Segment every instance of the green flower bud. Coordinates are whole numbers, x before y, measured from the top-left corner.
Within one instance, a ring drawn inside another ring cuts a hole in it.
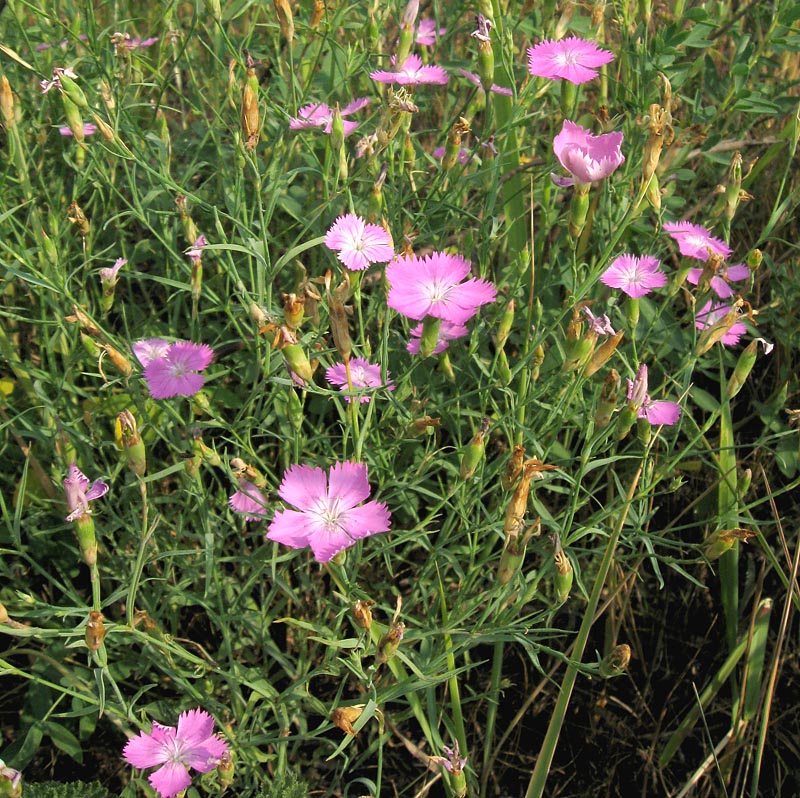
[[[631,650],[629,645],[625,644],[621,644],[614,647],[608,655],[600,662],[599,667],[600,675],[604,678],[610,678],[621,675],[627,669],[631,656]]]
[[[146,454],[144,444],[138,431],[136,419],[130,410],[125,410],[118,415],[115,426],[115,437],[118,448],[123,450],[128,466],[132,472],[139,477],[143,477],[146,471]]]
[[[438,340],[438,336],[441,323],[441,319],[430,316],[426,316],[423,322],[423,328],[420,341],[419,355],[424,358],[430,356],[436,347]]]
[[[380,639],[375,657],[375,665],[379,666],[386,663],[394,656],[404,636],[405,623],[394,621],[390,626],[388,630]]]
[[[468,480],[473,476],[484,454],[485,442],[485,437],[490,425],[489,418],[484,418],[481,427],[464,449],[462,456],[460,468],[460,476],[462,480]]]

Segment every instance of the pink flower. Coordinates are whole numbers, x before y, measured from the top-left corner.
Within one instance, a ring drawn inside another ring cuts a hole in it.
[[[83,123],[83,132],[85,136],[92,135],[97,132],[97,126],[92,123]],[[66,137],[73,136],[73,133],[69,126],[61,126],[58,128],[60,135]]]
[[[334,110],[324,103],[318,103],[305,106],[298,111],[298,117],[291,117],[289,126],[291,130],[307,129],[321,126],[326,134],[331,134]],[[370,98],[362,97],[353,101],[340,110],[340,116],[344,118],[356,112],[370,103]],[[359,126],[359,122],[343,120],[344,135],[348,135]]]
[[[139,736],[129,739],[124,748],[123,757],[128,763],[137,768],[160,767],[150,775],[149,782],[162,798],[170,798],[187,789],[191,783],[189,768],[205,773],[213,770],[228,751],[228,744],[218,735],[213,734],[214,720],[208,713],[200,709],[184,712],[179,716],[177,728],[164,726],[154,721],[150,735],[140,731]]]
[[[350,270],[359,271],[366,269],[371,263],[385,263],[393,259],[395,255],[391,236],[383,227],[373,224],[369,224],[362,218],[354,214],[348,214],[338,218],[326,233],[324,243],[330,249],[338,252],[337,258]]]
[[[385,387],[382,380],[380,366],[372,364],[364,358],[355,357],[350,360],[350,375],[352,383],[354,389],[374,389],[384,387],[393,392],[394,387],[387,374],[387,380]],[[346,392],[349,390],[345,365],[342,363],[333,365],[326,370],[326,379],[331,385],[339,386],[341,391],[345,393],[347,402],[352,401],[353,396]],[[360,395],[360,402],[367,403],[372,400],[370,395]]]
[[[465,164],[469,162],[471,158],[471,153],[469,149],[461,147],[457,156],[457,161],[461,164]],[[446,147],[436,147],[431,154],[434,158],[442,159],[446,153]]]
[[[588,306],[584,306],[583,311],[589,321],[590,327],[589,332],[598,335],[617,335],[607,314],[600,316],[595,316]]]
[[[462,325],[476,314],[481,305],[494,301],[496,297],[496,288],[486,280],[475,278],[460,282],[470,274],[470,263],[460,255],[434,252],[423,257],[403,256],[396,258],[386,269],[386,277],[390,287],[387,300],[388,305],[408,318],[421,320],[428,316],[439,318],[457,325]]]
[[[603,180],[615,171],[626,160],[620,151],[624,136],[620,131],[596,136],[580,126],[568,120],[564,120],[561,132],[553,139],[553,151],[561,164],[573,177],[556,179],[557,184],[563,187],[577,182],[587,184]]]
[[[719,298],[725,299],[734,295],[734,291],[728,282],[736,282],[750,278],[751,273],[749,267],[745,264],[739,264],[722,268],[718,273],[711,277],[710,284],[711,289],[716,293]],[[703,268],[695,268],[690,270],[687,275],[687,281],[694,285],[699,283],[703,272]]]
[[[467,70],[461,68],[457,71],[464,77],[476,86],[481,87],[482,85],[480,76]],[[496,84],[492,84],[490,90],[491,92],[507,96],[513,96],[513,92],[511,89],[499,86]]]
[[[437,36],[441,37],[445,34],[447,29],[443,27],[437,29],[435,20],[431,18],[426,18],[419,21],[415,37],[416,44],[429,47],[435,44]]]
[[[628,380],[628,391],[627,398],[638,411],[638,417],[646,419],[651,425],[672,425],[676,423],[681,413],[680,404],[669,401],[653,401],[647,392],[648,386],[648,371],[646,365],[641,364],[638,370],[634,381]]]
[[[709,299],[696,314],[695,319],[695,325],[698,330],[704,330],[722,321],[732,309],[731,305],[720,303],[713,303]],[[724,345],[734,345],[738,343],[742,335],[747,332],[747,328],[743,322],[735,321],[732,325],[719,340]]]
[[[200,234],[191,247],[185,251],[185,254],[195,263],[199,262],[202,258],[202,249],[208,244],[206,237],[202,234]]]
[[[263,493],[258,487],[248,480],[241,479],[239,489],[232,494],[229,499],[229,504],[233,510],[244,515],[246,521],[259,521],[265,517],[265,509],[267,505],[267,500]]]
[[[122,267],[128,263],[127,259],[123,258],[117,258],[113,267],[104,268],[99,271],[100,278],[103,285],[110,284],[116,284],[117,280],[117,274]]]
[[[708,251],[726,258],[732,253],[732,249],[722,240],[711,236],[710,231],[703,226],[686,222],[668,222],[663,225],[663,229],[677,242],[681,255],[707,261],[708,257]]]
[[[623,254],[617,258],[601,276],[600,280],[606,285],[623,290],[627,295],[633,298],[639,298],[648,294],[653,288],[662,287],[667,283],[667,276],[659,269],[660,261],[652,256],[644,256],[640,258],[630,254]]]
[[[159,339],[150,339],[136,343],[133,347],[134,353],[144,366],[143,375],[148,384],[151,396],[156,399],[164,399],[179,396],[192,396],[202,388],[205,382],[205,376],[196,372],[206,369],[214,355],[213,349],[207,345],[181,341],[170,344]]]
[[[600,48],[593,42],[574,37],[561,40],[546,40],[528,49],[528,69],[531,75],[552,79],[564,79],[578,85],[597,77],[599,67],[611,62],[615,55],[611,52]]]
[[[276,513],[267,533],[267,539],[295,548],[310,546],[318,562],[326,562],[361,538],[388,531],[390,527],[390,515],[384,503],[372,500],[362,504],[369,496],[370,492],[367,476],[367,467],[364,463],[345,462],[332,465],[328,476],[323,469],[296,464],[286,471],[278,492],[281,498],[299,509],[284,509]]]
[[[378,82],[387,83],[396,83],[400,85],[444,84],[448,82],[449,75],[443,68],[437,65],[429,65],[423,66],[421,58],[414,54],[410,54],[401,67],[395,71],[379,70],[371,73],[370,77]]]
[[[461,324],[456,324],[443,320],[439,327],[436,345],[431,354],[437,354],[449,348],[449,341],[464,337],[469,334],[467,327]],[[407,345],[407,351],[412,354],[419,354],[420,346],[420,340],[423,330],[423,324],[420,324],[411,329],[410,334],[412,338]]]
[[[109,491],[109,487],[106,483],[99,479],[90,485],[90,481],[81,471],[76,464],[72,463],[69,467],[67,476],[63,481],[69,513],[65,520],[71,522],[91,513],[88,502],[101,497]]]
[[[69,67],[66,68],[54,67],[53,72],[53,77],[51,81],[44,80],[40,81],[40,90],[42,94],[48,93],[52,89],[57,89],[61,91],[62,87],[60,78],[63,76],[74,79],[77,79],[77,74]]]

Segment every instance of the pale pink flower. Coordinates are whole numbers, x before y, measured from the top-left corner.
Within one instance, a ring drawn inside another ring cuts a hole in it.
[[[462,164],[466,164],[470,161],[472,154],[470,150],[464,147],[461,147],[457,156],[458,163]],[[434,158],[442,159],[446,153],[446,147],[436,147],[431,154]]]
[[[205,235],[200,234],[191,247],[184,252],[194,263],[201,261],[202,257],[202,250],[208,243]]]
[[[732,254],[732,250],[723,240],[713,237],[708,229],[703,226],[683,221],[685,222],[669,222],[664,224],[663,228],[677,243],[682,255],[704,261],[708,260],[708,251],[726,258]]]
[[[67,522],[71,522],[91,513],[89,502],[103,496],[109,491],[109,487],[106,483],[99,479],[90,484],[90,480],[85,476],[74,462],[69,467],[67,477],[62,481],[66,496],[67,506],[69,513],[65,519]]]
[[[83,123],[83,130],[84,136],[92,135],[97,132],[97,126],[92,123]],[[74,136],[73,132],[69,126],[60,126],[58,130],[61,136],[67,137]]]
[[[697,329],[701,331],[713,326],[724,319],[731,309],[731,305],[720,303],[712,303],[710,299],[695,315],[695,325]],[[736,321],[725,333],[719,340],[724,345],[734,345],[738,343],[742,335],[748,331],[744,323],[740,321]]]
[[[178,719],[177,728],[162,725],[153,721],[151,734],[140,732],[139,736],[129,739],[124,748],[123,759],[136,768],[160,767],[150,775],[149,782],[162,798],[171,798],[187,789],[191,783],[189,768],[205,774],[213,770],[228,751],[228,744],[218,735],[213,734],[214,721],[210,714],[198,708],[181,714]]]
[[[246,521],[259,521],[265,517],[265,511],[267,504],[267,500],[263,493],[256,485],[249,481],[244,479],[240,479],[239,484],[239,489],[232,494],[229,498],[229,505],[235,511],[244,515]]]
[[[104,268],[99,270],[100,279],[102,284],[109,284],[113,283],[116,284],[117,280],[117,275],[119,271],[128,261],[124,258],[118,258],[112,267]]]
[[[589,322],[590,327],[589,331],[597,335],[615,335],[616,333],[607,314],[600,316],[595,316],[588,306],[584,306],[583,311]]]
[[[363,389],[374,389],[385,387],[391,391],[395,390],[387,371],[387,380],[384,385],[381,375],[381,369],[379,365],[369,363],[366,358],[354,357],[349,361],[351,382],[354,390],[361,394],[359,398],[361,403],[367,403],[371,401],[371,395],[362,393]],[[329,383],[340,388],[348,403],[352,401],[354,395],[348,393],[349,389],[346,368],[342,362],[329,367],[326,371],[326,378]]]
[[[400,256],[386,267],[386,278],[390,286],[387,301],[389,306],[408,318],[421,320],[428,316],[445,320],[461,326],[476,314],[480,306],[494,301],[496,297],[496,288],[486,280],[474,278],[462,282],[470,273],[470,264],[463,256],[437,252],[433,252],[423,257]]]
[[[459,68],[459,73],[476,86],[481,87],[482,83],[480,76],[477,74],[469,71],[465,69]],[[508,88],[502,87],[496,84],[492,84],[490,90],[491,92],[502,95],[509,96],[513,96],[513,91]]]
[[[295,548],[310,546],[318,562],[327,562],[341,551],[352,546],[357,540],[390,530],[390,515],[385,503],[367,500],[370,494],[366,463],[342,462],[332,466],[328,475],[321,468],[295,464],[286,471],[278,492],[281,498],[298,509],[285,509],[276,513],[267,533],[267,539]]]
[[[290,129],[295,130],[322,127],[324,133],[331,134],[334,113],[334,109],[323,102],[302,107],[298,112],[298,116],[290,119]],[[355,121],[349,121],[344,118],[367,106],[370,102],[370,98],[364,97],[354,100],[340,110],[340,115],[343,119],[342,123],[345,136],[355,130],[360,123]]]
[[[447,29],[444,27],[437,28],[435,19],[431,18],[426,18],[419,21],[415,36],[415,42],[419,45],[429,47],[434,45],[437,37],[441,37],[445,34]]]
[[[144,368],[152,361],[164,357],[169,349],[171,344],[166,340],[158,338],[138,340],[132,345],[132,349],[135,355]]]
[[[464,325],[460,324],[454,324],[446,320],[442,320],[438,330],[436,344],[431,354],[437,354],[449,348],[449,342],[456,339],[467,336],[469,332],[468,328]],[[419,354],[420,346],[420,341],[423,330],[423,324],[419,324],[410,330],[411,339],[407,345],[407,351],[412,354]]]
[[[628,380],[628,391],[627,398],[638,411],[638,417],[646,419],[651,425],[672,425],[676,423],[681,413],[680,404],[669,401],[653,401],[648,392],[648,371],[646,365],[641,364],[638,370],[634,381]]]
[[[726,299],[734,295],[734,289],[728,284],[731,282],[738,282],[749,278],[751,273],[749,267],[745,264],[738,264],[721,268],[715,275],[711,277],[710,286],[719,298]],[[687,275],[687,281],[694,285],[699,283],[703,273],[703,268],[696,268],[690,270]]]
[[[327,232],[324,241],[326,247],[337,252],[338,259],[350,270],[359,271],[366,269],[372,263],[386,263],[395,257],[392,239],[388,232],[381,226],[367,223],[364,219],[354,214],[347,214],[338,218]]]
[[[133,345],[134,352],[144,367],[143,375],[148,384],[151,396],[156,399],[164,399],[179,396],[194,396],[205,384],[205,376],[197,372],[204,370],[212,361],[214,354],[213,349],[207,345],[181,341],[170,344],[163,350],[163,342],[159,339],[148,339]],[[164,351],[160,356],[156,355],[157,351]],[[137,350],[137,345],[143,345]]]
[[[600,48],[593,42],[574,37],[560,40],[546,40],[528,49],[528,70],[531,75],[552,79],[564,79],[578,85],[597,77],[599,67],[611,62],[615,55],[611,52]]]
[[[621,147],[624,137],[620,131],[596,136],[582,127],[568,120],[564,120],[561,132],[553,139],[553,150],[561,165],[571,174],[573,178],[559,178],[555,181],[562,187],[576,183],[588,184],[605,179],[624,163],[625,158],[621,152]]]
[[[603,273],[600,278],[601,282],[611,287],[618,288],[632,298],[639,298],[651,292],[653,288],[666,286],[667,276],[659,269],[660,261],[652,256],[637,257],[631,254],[622,254]]]
[[[384,83],[396,83],[400,85],[447,84],[449,77],[448,72],[438,65],[427,65],[423,66],[421,58],[414,54],[410,54],[401,67],[393,71],[385,70],[374,71],[369,75],[372,79]]]

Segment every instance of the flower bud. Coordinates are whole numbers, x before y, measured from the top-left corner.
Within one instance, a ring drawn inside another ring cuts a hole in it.
[[[82,209],[74,199],[67,208],[67,217],[69,222],[76,225],[81,236],[84,240],[90,233],[90,224]]]
[[[742,471],[738,476],[737,481],[737,494],[740,502],[744,502],[752,481],[752,469],[748,468]]]
[[[221,458],[217,451],[206,445],[202,439],[202,434],[198,428],[194,428],[191,433],[192,437],[192,448],[195,456],[200,458],[202,462],[213,467],[221,467],[223,463]]]
[[[233,754],[229,749],[224,751],[218,762],[217,769],[217,775],[220,787],[222,792],[232,785],[234,778],[234,759]]]
[[[115,435],[117,446],[123,450],[130,470],[138,477],[143,477],[146,471],[146,454],[144,444],[138,431],[136,419],[131,411],[126,409],[118,415],[115,426]]]
[[[396,52],[396,63],[398,67],[402,66],[409,54],[413,43],[414,29],[419,7],[419,0],[408,0],[404,13],[401,25],[399,40]]]
[[[713,560],[718,558],[731,549],[736,541],[739,540],[745,543],[751,538],[755,536],[755,533],[741,528],[717,530],[708,537],[704,546],[704,554],[708,560]]]
[[[12,128],[16,125],[14,96],[8,80],[4,74],[0,78],[0,113],[2,113],[3,123],[6,129]]]
[[[371,609],[375,602],[370,601],[356,600],[351,608],[353,619],[356,625],[365,630],[369,631],[373,621]]]
[[[241,127],[246,150],[251,152],[256,148],[260,133],[260,115],[258,103],[258,81],[255,70],[255,63],[248,52],[246,58],[246,77],[242,96],[241,115]],[[276,9],[280,1],[286,5],[286,0],[275,0]]]
[[[188,200],[185,195],[179,194],[175,199],[175,203],[177,207],[183,229],[185,240],[193,247],[200,237],[196,226],[190,214],[188,206]]]
[[[761,249],[753,249],[748,255],[746,259],[746,263],[751,272],[757,271],[761,264],[763,259],[763,255]]]
[[[727,183],[725,187],[725,216],[729,221],[733,219],[739,204],[741,196],[742,172],[742,159],[741,152],[735,151],[732,156],[729,170]]]
[[[277,15],[281,31],[283,35],[290,47],[293,45],[294,31],[293,14],[289,0],[273,0],[274,7]]]
[[[375,657],[375,665],[379,666],[389,661],[395,654],[404,636],[405,624],[402,622],[393,621],[390,625],[388,630],[380,639]]]
[[[296,390],[292,388],[289,388],[287,400],[286,411],[287,418],[291,427],[297,432],[301,430],[304,420],[304,415],[302,402]]]
[[[7,767],[4,762],[0,759],[0,798],[20,798],[22,795],[22,776],[21,772]]]
[[[516,444],[505,467],[501,480],[501,484],[504,490],[508,491],[512,489],[523,468],[525,449],[521,444]]]
[[[484,455],[485,441],[485,437],[488,431],[490,424],[489,418],[484,418],[481,427],[464,449],[462,456],[460,467],[460,478],[465,481],[469,479],[474,475],[477,468]]]
[[[88,649],[93,652],[97,651],[100,647],[103,641],[105,635],[105,631],[103,623],[104,617],[101,612],[93,610],[89,614],[89,618],[86,626],[85,635],[85,641]]]
[[[87,110],[89,105],[85,95],[73,78],[69,75],[70,70],[58,70],[58,79],[62,92],[62,96],[68,97],[74,105],[83,110]]]
[[[624,335],[625,334],[621,331],[611,336],[610,336],[594,351],[584,367],[584,376],[588,378],[592,376],[609,360],[616,350]]]
[[[284,317],[285,324],[290,330],[295,331],[301,326],[304,316],[305,301],[303,297],[299,297],[294,293],[282,293],[281,298],[283,303]]]
[[[563,604],[568,598],[572,587],[574,576],[574,570],[571,562],[561,545],[560,540],[556,537],[556,546],[553,558],[556,571],[554,579],[555,597],[558,604]]]
[[[361,716],[366,705],[364,704],[353,705],[335,708],[331,714],[330,719],[335,725],[347,734],[356,735],[357,733],[353,726]]]
[[[773,345],[760,338],[756,338],[750,342],[740,355],[733,372],[728,382],[726,391],[728,399],[734,398],[740,391],[747,379],[755,363],[758,345],[760,343],[764,344],[765,354],[769,354],[773,350]]]
[[[447,171],[453,168],[457,162],[458,157],[461,151],[462,137],[470,132],[470,123],[466,118],[460,117],[454,125],[449,133],[442,162],[442,168]]]
[[[293,335],[289,338],[284,333],[284,341],[290,341],[283,344],[281,350],[287,365],[291,372],[295,374],[305,383],[311,382],[314,372],[314,368],[304,350]]]
[[[604,678],[610,678],[621,675],[627,669],[631,656],[631,650],[629,644],[619,644],[613,648],[605,658],[599,663],[599,673]]]

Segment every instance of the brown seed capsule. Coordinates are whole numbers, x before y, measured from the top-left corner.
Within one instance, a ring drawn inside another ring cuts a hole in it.
[[[504,490],[511,490],[523,468],[525,450],[522,445],[516,444],[504,470],[501,480],[501,484]]]
[[[631,658],[631,647],[627,644],[621,644],[614,647],[606,657],[600,662],[600,673],[603,678],[609,678],[620,675],[626,670]]]
[[[90,231],[90,224],[82,209],[74,199],[67,208],[67,217],[69,221],[77,226],[80,235],[83,239],[88,236]]]
[[[353,725],[363,713],[365,705],[363,704],[335,708],[330,717],[331,721],[339,728],[346,733],[352,735],[356,735],[357,733]]]
[[[101,612],[93,610],[89,614],[89,618],[85,632],[85,642],[90,651],[97,651],[101,645],[105,635],[105,631],[103,623],[104,617]]]
[[[368,631],[371,627],[373,618],[372,617],[371,607],[374,606],[374,602],[369,600],[367,601],[357,600],[352,607],[352,611],[353,619],[356,625]]]

